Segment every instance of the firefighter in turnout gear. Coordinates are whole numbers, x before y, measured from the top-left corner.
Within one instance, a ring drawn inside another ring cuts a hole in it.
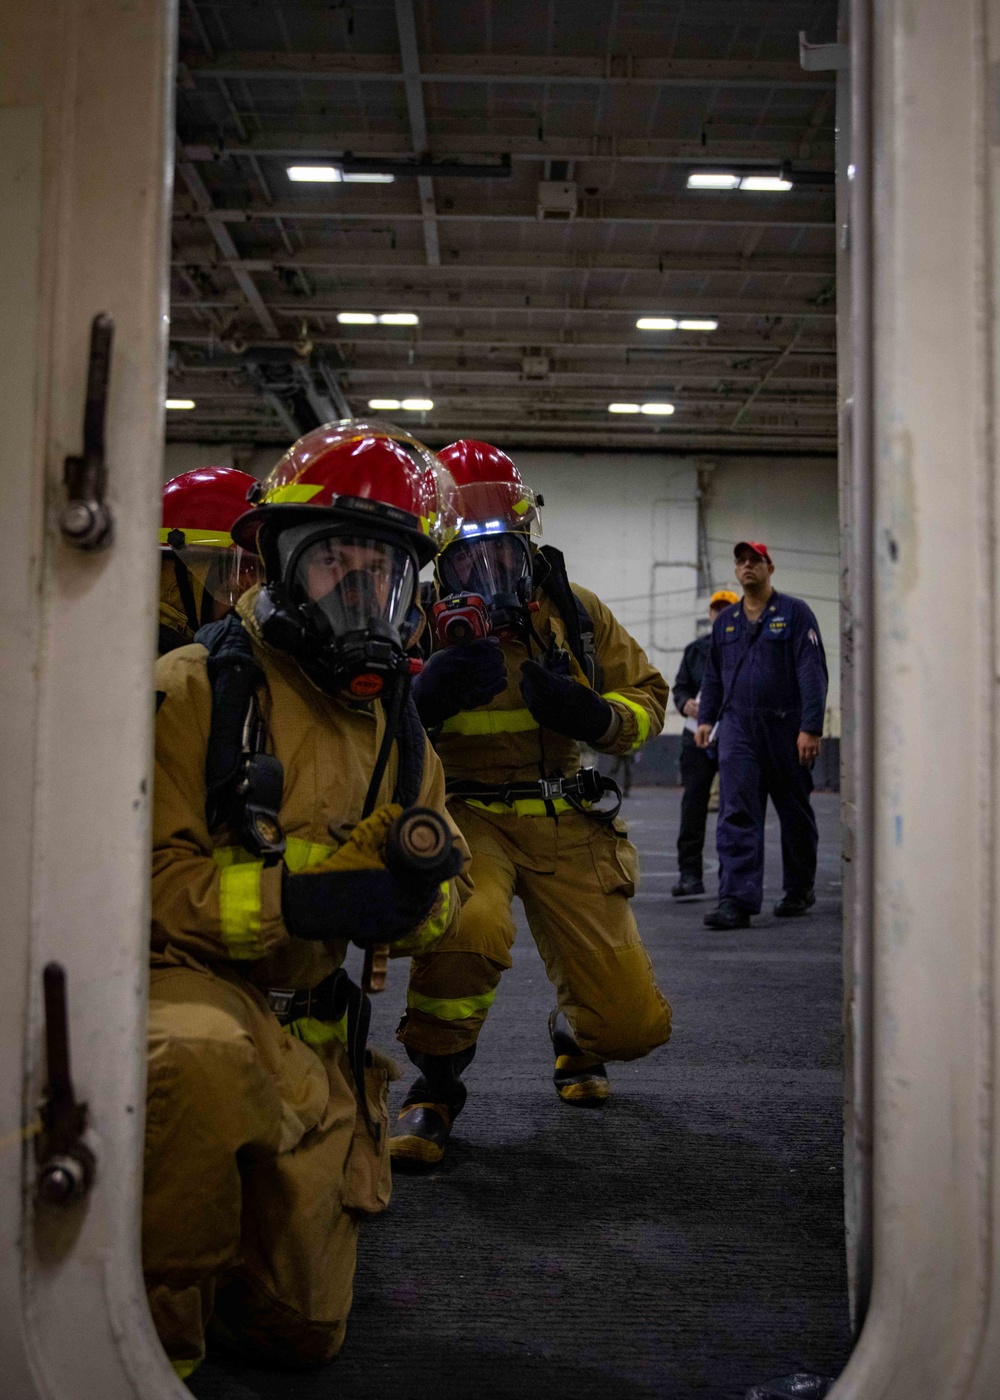
[[[255,477],[228,467],[212,466],[187,472],[169,480],[163,488],[161,525],[159,536],[161,563],[158,651],[160,655],[191,642],[201,626],[219,619],[234,608],[240,596],[260,580],[260,560],[254,551],[240,548],[232,538],[232,526],[247,510],[249,492],[257,487]]]
[[[540,531],[539,502],[507,455],[484,443],[462,440],[440,454],[461,488],[462,531],[437,560],[437,637],[457,644],[439,646],[413,687],[417,706],[445,766],[451,813],[471,849],[474,891],[458,923],[433,948],[414,957],[399,1038],[420,1073],[408,1091],[390,1147],[394,1160],[426,1164],[439,1161],[467,1092],[461,1076],[474,1058],[477,1039],[510,958],[515,931],[510,902],[519,895],[558,1000],[550,1020],[556,1091],[569,1104],[596,1104],[608,1097],[605,1060],[640,1058],[669,1039],[671,1016],[640,938],[629,902],[637,877],[637,855],[620,820],[595,807],[605,783],[594,770],[581,770],[581,742],[611,756],[632,751],[661,729],[669,688],[640,648],[593,593],[568,583],[561,554],[531,545]]]
[[[341,1348],[350,1306],[359,1220],[383,1210],[388,1202],[387,1085],[398,1074],[391,1060],[367,1046],[368,1001],[342,969],[347,945],[389,944],[396,955],[425,951],[456,926],[468,853],[457,827],[446,826],[446,866],[402,876],[389,858],[389,839],[402,809],[418,805],[445,814],[445,775],[412,707],[407,627],[420,571],[456,524],[454,483],[435,457],[404,433],[378,425],[343,423],[310,432],[285,455],[233,532],[240,548],[261,551],[267,581],[241,597],[237,610],[158,662],[152,885],[152,955],[143,1253],[148,1297],[161,1341],[181,1377],[198,1365],[208,1335],[266,1362],[295,1366],[325,1363]]]

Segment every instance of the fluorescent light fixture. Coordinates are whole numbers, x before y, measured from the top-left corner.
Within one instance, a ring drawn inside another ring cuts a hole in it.
[[[341,177],[345,183],[380,184],[387,184],[395,182],[395,177],[392,173],[363,171],[361,172],[344,172]]]
[[[679,329],[686,331],[715,331],[718,327],[718,321],[713,319],[682,319],[679,323]]]
[[[391,411],[398,410],[401,406],[399,399],[385,398],[373,398],[368,401],[369,409],[380,411]]]
[[[636,328],[642,330],[672,331],[678,329],[678,321],[672,318],[648,316],[637,319]]]
[[[428,411],[433,409],[434,405],[433,400],[424,398],[407,398],[402,401],[401,405],[402,409],[409,411]]]
[[[671,415],[675,412],[674,405],[670,403],[649,402],[641,405],[640,410],[642,414],[654,416],[666,416]]]
[[[170,398],[165,399],[165,406],[167,410],[193,410],[196,406],[195,401],[190,399]]]
[[[615,402],[608,405],[608,413],[627,413],[631,414],[640,412],[640,405],[636,403]]]
[[[687,189],[706,189],[729,190],[737,188],[740,184],[740,177],[732,173],[716,171],[696,172],[689,173],[687,181]]]
[[[336,314],[338,323],[343,324],[369,325],[376,324],[378,319],[374,313],[365,312],[344,311]]]
[[[397,313],[383,313],[378,316],[378,323],[388,325],[407,326],[419,324],[419,317],[416,313],[399,312]]]
[[[784,192],[793,189],[792,182],[784,179],[779,176],[751,175],[741,179],[739,187],[743,190],[758,192]]]
[[[306,166],[287,166],[287,174],[289,179],[296,182],[338,183],[343,179],[342,171],[337,167],[330,165],[310,165]]]

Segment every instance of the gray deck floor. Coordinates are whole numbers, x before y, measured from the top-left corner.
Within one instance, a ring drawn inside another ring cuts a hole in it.
[[[802,1368],[836,1375],[849,1354],[841,1195],[840,869],[837,797],[816,795],[821,845],[817,909],[806,919],[782,922],[769,913],[781,887],[776,823],[769,813],[766,911],[748,932],[713,934],[700,921],[715,899],[680,905],[670,899],[679,792],[638,788],[624,808],[644,866],[635,912],[675,1018],[671,1045],[638,1063],[611,1067],[613,1097],[603,1111],[562,1106],[551,1087],[546,1017],[553,998],[522,916],[513,970],[506,975],[469,1074],[470,1098],[445,1165],[427,1177],[397,1176],[391,1210],[362,1229],[354,1308],[343,1355],[325,1371],[290,1375],[249,1369],[219,1355],[208,1360],[190,1383],[201,1400],[432,1398],[439,1400],[612,1400],[648,1397],[741,1400],[750,1384]],[[376,1002],[372,1036],[388,1047],[405,994],[405,967],[393,964],[388,992]],[[411,1073],[401,1052],[394,1111]]]

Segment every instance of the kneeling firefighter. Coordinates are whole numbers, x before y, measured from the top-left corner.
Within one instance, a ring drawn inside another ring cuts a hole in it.
[[[253,550],[239,547],[232,538],[233,524],[247,511],[249,493],[257,487],[256,479],[240,470],[212,465],[184,473],[168,481],[163,488],[161,525],[159,535],[161,565],[160,574],[158,651],[160,655],[193,641],[198,629],[232,611],[241,595],[260,580],[260,559]]]
[[[628,901],[636,886],[637,854],[616,814],[621,800],[615,785],[581,764],[581,742],[609,755],[631,752],[661,728],[669,688],[639,647],[595,595],[569,582],[558,550],[531,547],[531,535],[540,534],[539,500],[525,487],[511,458],[484,442],[459,441],[440,454],[461,487],[462,532],[439,556],[436,577],[441,599],[434,608],[439,639],[458,643],[439,647],[414,685],[416,704],[445,765],[450,811],[472,851],[473,892],[457,928],[412,963],[406,1011],[397,1034],[420,1073],[407,1095],[390,1149],[394,1158],[414,1163],[438,1162],[467,1093],[460,1077],[475,1055],[477,1041],[516,936],[510,901],[519,895],[559,1002],[550,1020],[557,1094],[567,1103],[598,1104],[609,1094],[604,1060],[640,1058],[670,1038],[670,1008],[658,989]],[[609,790],[618,796],[617,806],[594,806]]]
[[[188,1376],[204,1353],[206,1331],[245,1354],[285,1366],[322,1363],[337,1355],[350,1309],[358,1220],[385,1209],[390,1193],[386,1085],[397,1073],[391,1060],[367,1046],[368,1000],[342,968],[348,944],[388,944],[396,955],[424,951],[454,926],[467,883],[459,873],[469,856],[459,832],[445,817],[444,775],[410,699],[409,631],[419,572],[457,523],[454,482],[431,452],[387,424],[330,424],[303,437],[282,459],[232,533],[241,549],[260,549],[267,581],[241,597],[235,613],[199,631],[197,643],[172,651],[157,664],[156,760],[153,820],[152,955],[143,1253],[149,1300],[157,1330],[178,1374]],[[443,861],[404,868],[389,856],[406,808],[444,834]]]

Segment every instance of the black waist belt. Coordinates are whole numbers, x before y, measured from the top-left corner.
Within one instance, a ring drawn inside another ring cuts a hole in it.
[[[622,803],[622,793],[617,783],[592,767],[581,769],[570,778],[559,776],[537,780],[517,781],[501,784],[487,784],[469,780],[449,779],[446,784],[447,795],[486,803],[499,802],[509,806],[523,800],[540,800],[548,804],[549,814],[555,816],[554,802],[562,798],[574,809],[601,822],[611,822],[617,815]],[[615,797],[615,806],[597,811],[583,804],[600,801],[609,792]]]
[[[308,1017],[327,1022],[335,1022],[347,1017],[346,1049],[360,1110],[367,1128],[376,1143],[380,1138],[380,1126],[372,1121],[369,1111],[365,1083],[365,1069],[368,1062],[367,1044],[371,1013],[370,1001],[361,988],[352,982],[344,969],[340,968],[313,988],[306,990],[270,988],[265,993],[268,1004],[281,1025],[286,1026],[300,1019]]]

